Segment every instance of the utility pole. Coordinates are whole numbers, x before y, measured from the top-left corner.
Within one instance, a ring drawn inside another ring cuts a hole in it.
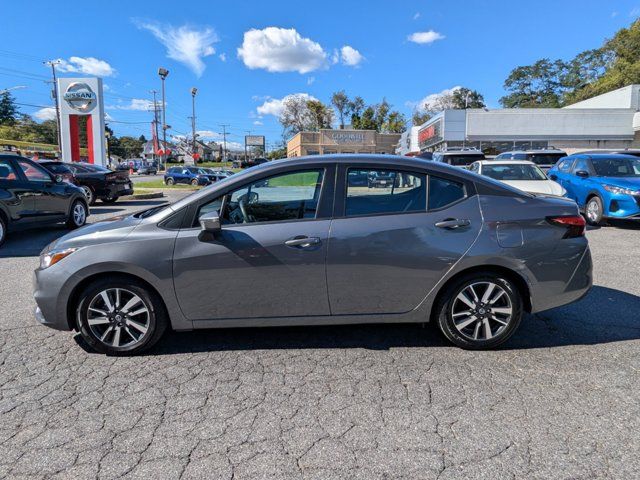
[[[248,159],[247,156],[247,140],[245,135],[244,144],[244,159],[246,163]],[[246,132],[249,136],[251,134],[251,130],[245,130],[245,134]]]
[[[223,157],[222,161],[226,162],[227,160],[227,156],[226,137],[227,133],[226,128],[230,126],[229,124],[219,124],[223,129]]]
[[[192,123],[192,155],[195,155],[197,151],[196,146],[196,126],[195,103],[195,99],[197,91],[197,87],[192,87],[190,91],[192,96],[192,115],[191,119]],[[194,163],[198,164],[197,161],[194,157]]]
[[[57,80],[55,66],[62,62],[59,60],[51,60],[42,63],[50,66],[52,70],[53,88],[53,94],[55,102],[57,133],[58,151],[59,159],[61,156],[61,130],[60,119],[59,98],[59,94],[57,84]]]
[[[154,117],[153,126],[155,137],[155,141],[153,147],[153,160],[157,160],[156,150],[158,143],[158,112],[159,110],[156,96],[157,92],[156,90],[151,90],[150,92],[153,96],[153,105]]]
[[[167,127],[166,120],[166,107],[165,84],[165,80],[169,73],[170,72],[166,69],[161,66],[158,70],[158,74],[161,78],[162,90],[162,118],[163,140],[163,152],[164,154],[161,159],[161,168],[166,162],[166,149],[167,151],[166,134]]]

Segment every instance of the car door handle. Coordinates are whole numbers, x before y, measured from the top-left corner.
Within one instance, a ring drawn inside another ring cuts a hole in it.
[[[299,236],[285,241],[285,245],[289,247],[295,247],[306,248],[320,243],[320,238],[316,237]]]
[[[466,219],[445,219],[445,220],[435,223],[435,226],[439,228],[450,229],[455,229],[461,227],[465,227],[470,225],[470,220]]]

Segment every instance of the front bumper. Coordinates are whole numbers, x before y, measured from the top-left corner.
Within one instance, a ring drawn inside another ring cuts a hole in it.
[[[34,273],[33,280],[34,299],[37,305],[34,313],[37,321],[41,324],[54,329],[59,330],[68,331],[72,330],[65,311],[62,305],[66,305],[66,301],[60,301],[67,296],[63,293],[64,287],[64,280],[69,277],[66,275],[52,275],[46,270],[37,269]],[[62,283],[59,278],[63,279]]]

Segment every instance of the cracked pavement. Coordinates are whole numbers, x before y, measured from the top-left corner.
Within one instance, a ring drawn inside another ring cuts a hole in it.
[[[48,235],[59,235],[65,231],[25,234],[36,243],[21,256],[14,238],[0,252],[0,385],[0,478],[265,478],[344,479],[405,478],[418,479],[487,478],[638,478],[640,474],[640,291],[640,232],[637,228],[604,228],[588,231],[595,265],[595,288],[579,303],[527,318],[512,340],[499,350],[487,352],[464,351],[448,345],[432,326],[392,325],[217,330],[170,334],[145,356],[116,358],[86,352],[73,332],[56,332],[34,323],[31,274],[38,262],[32,251]],[[140,209],[134,203],[115,207],[125,211]],[[102,217],[117,213],[99,206]]]

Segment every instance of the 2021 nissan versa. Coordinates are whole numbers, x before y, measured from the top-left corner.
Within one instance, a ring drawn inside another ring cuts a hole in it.
[[[153,346],[167,328],[186,330],[215,327],[309,325],[390,322],[436,322],[448,340],[463,348],[488,349],[505,342],[516,331],[524,312],[539,312],[580,299],[591,287],[591,258],[584,233],[585,223],[573,201],[555,197],[534,196],[495,181],[455,167],[408,157],[383,156],[331,155],[270,162],[224,179],[174,204],[158,207],[121,219],[92,224],[56,240],[43,251],[35,277],[36,318],[43,324],[61,330],[76,329],[95,350],[111,354],[131,354]],[[371,189],[351,172],[375,172],[379,176],[402,177],[402,181]]]

